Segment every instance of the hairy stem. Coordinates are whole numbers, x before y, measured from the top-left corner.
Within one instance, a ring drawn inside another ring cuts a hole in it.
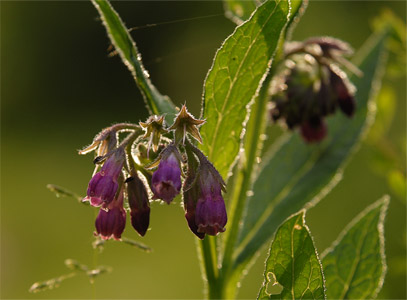
[[[245,140],[245,152],[240,159],[234,184],[229,201],[229,214],[231,218],[228,229],[225,236],[225,246],[222,266],[225,276],[229,276],[230,269],[233,263],[233,253],[238,236],[241,222],[243,215],[247,197],[252,183],[252,175],[256,162],[256,158],[259,154],[262,142],[261,137],[265,130],[267,111],[267,93],[269,84],[271,80],[271,75],[268,75],[252,108],[247,128]]]

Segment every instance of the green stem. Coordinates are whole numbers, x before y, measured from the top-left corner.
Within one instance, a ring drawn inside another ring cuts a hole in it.
[[[233,272],[232,268],[233,264],[233,255],[240,228],[240,226],[249,192],[252,184],[252,177],[253,171],[256,165],[256,158],[259,154],[262,144],[261,136],[264,132],[266,127],[268,88],[272,77],[269,72],[262,86],[259,94],[253,106],[247,128],[245,140],[245,153],[240,159],[236,172],[233,188],[229,200],[229,212],[230,219],[228,229],[225,236],[225,246],[222,264],[222,269],[224,277],[222,281],[225,285],[223,289],[228,290],[227,294],[227,298],[235,296],[235,288],[226,285],[235,284],[229,282]]]
[[[210,299],[219,299],[219,295],[218,274],[216,248],[215,241],[215,237],[206,236],[204,239],[199,241],[199,245],[200,253],[202,260],[202,267],[204,275],[204,279],[206,280],[207,284],[207,297]]]

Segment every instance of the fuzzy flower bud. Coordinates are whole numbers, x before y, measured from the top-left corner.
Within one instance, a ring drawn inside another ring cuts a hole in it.
[[[121,190],[117,198],[107,206],[108,210],[100,209],[100,210],[95,222],[96,232],[95,234],[101,236],[101,238],[106,240],[112,238],[120,241],[121,235],[124,230],[126,222],[126,213],[123,207],[123,190]]]
[[[151,184],[151,189],[154,195],[154,199],[162,199],[168,204],[172,201],[175,196],[179,194],[181,187],[181,182],[180,155],[177,148],[175,146],[171,145],[164,149],[161,155],[161,159],[157,170],[153,174]]]
[[[90,181],[88,187],[87,191],[87,195],[82,201],[90,201],[91,205],[98,207],[102,205],[105,207],[111,202],[112,202],[116,194],[118,187],[118,178],[121,173],[123,166],[125,158],[125,154],[123,148],[118,148],[106,161],[99,172],[94,175]]]
[[[135,171],[130,178],[126,180],[127,184],[127,191],[130,210],[131,222],[134,229],[142,236],[144,236],[147,230],[149,225],[150,213],[150,208],[147,190],[142,180],[138,176]]]
[[[314,118],[309,121],[304,122],[301,126],[301,134],[304,139],[307,143],[318,142],[320,141],[326,136],[327,130],[325,122],[322,119],[318,118]]]
[[[196,171],[198,164],[193,154],[187,151],[188,159],[188,172],[185,182],[184,180],[183,195],[183,200],[185,212],[185,217],[187,221],[188,225],[190,229],[198,238],[203,239],[205,235],[205,233],[198,232],[198,227],[195,220],[196,218],[195,214],[196,206],[200,193],[198,184],[196,184],[196,175],[197,177]]]
[[[353,116],[355,109],[356,105],[355,100],[353,96],[354,89],[352,85],[348,82],[345,74],[339,70],[335,70],[331,68],[330,71],[330,78],[332,89],[334,90],[339,106],[343,113],[344,113],[349,117]]]

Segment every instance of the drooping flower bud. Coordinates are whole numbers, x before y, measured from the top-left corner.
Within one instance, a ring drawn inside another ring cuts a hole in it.
[[[118,178],[121,173],[125,159],[125,154],[123,148],[118,148],[105,162],[100,171],[93,176],[89,183],[87,191],[87,195],[82,201],[90,201],[91,205],[98,207],[102,205],[105,207],[111,202],[112,202],[116,194],[118,187]]]
[[[198,129],[198,125],[199,126],[206,122],[203,120],[196,119],[193,115],[189,113],[185,105],[183,105],[180,111],[177,115],[175,119],[174,124],[168,130],[175,130],[175,142],[177,145],[181,140],[184,145],[185,143],[185,139],[188,132],[194,139],[195,139],[202,144],[202,139]]]
[[[187,144],[188,164],[189,167],[187,181],[184,187],[184,204],[186,211],[186,218],[191,231],[200,238],[202,239],[205,234],[214,235],[225,231],[225,226],[227,222],[227,216],[225,204],[222,195],[222,190],[225,190],[225,184],[221,176],[212,164],[208,160],[204,154],[190,143]],[[192,156],[188,153],[188,149],[192,151],[199,158],[199,166],[195,174],[195,165],[190,163]]]
[[[285,62],[273,80],[270,90],[271,96],[270,114],[273,120],[283,119],[288,128],[292,130],[299,127],[302,136],[307,143],[320,142],[326,135],[328,130],[324,120],[326,116],[333,114],[338,106],[348,117],[352,116],[355,110],[354,88],[347,78],[346,74],[335,64],[337,62],[348,67],[347,61],[342,57],[353,52],[348,44],[339,40],[327,37],[312,38],[304,42],[295,42],[289,43],[285,50],[288,57]]]
[[[309,143],[318,142],[320,141],[326,136],[327,130],[325,122],[321,119],[317,117],[315,117],[309,121],[305,121],[301,126],[301,134],[305,141]]]
[[[196,205],[195,216],[195,222],[198,228],[197,233],[204,233],[210,235],[216,235],[220,232],[224,232],[227,221],[227,217],[225,205],[222,195],[223,180],[219,179],[220,176],[214,167],[208,163],[209,164],[201,164],[197,185],[199,185],[199,197]]]
[[[339,106],[343,113],[344,113],[349,117],[353,116],[355,109],[356,105],[355,100],[353,96],[354,91],[354,87],[349,83],[345,74],[341,71],[337,69],[330,67],[330,78],[332,89],[334,90],[337,100]]]
[[[179,194],[181,187],[181,175],[180,162],[181,158],[177,148],[171,145],[164,149],[161,155],[161,159],[157,170],[153,174],[151,184],[151,189],[154,195],[154,199],[162,199],[168,204],[172,201],[175,196]]]
[[[199,188],[199,184],[196,183],[197,175],[198,162],[192,153],[187,148],[188,162],[188,171],[187,176],[184,182],[183,191],[183,200],[185,212],[185,217],[187,221],[188,225],[190,229],[198,238],[203,239],[206,233],[198,232],[198,227],[196,223],[196,214],[195,216],[196,205],[200,194]]]
[[[117,198],[113,201],[107,206],[108,210],[100,209],[100,210],[95,222],[96,232],[95,234],[99,235],[103,239],[107,240],[113,237],[116,240],[120,240],[122,234],[124,230],[126,222],[126,213],[123,207],[123,188],[119,193]]]
[[[332,58],[339,55],[350,55],[354,52],[353,51],[349,44],[341,40],[335,38],[324,36],[326,37],[314,37],[310,38],[305,41],[304,40],[304,45],[308,46],[309,45],[317,45],[321,48],[322,52],[322,55],[329,58]]]
[[[128,199],[130,210],[131,222],[134,229],[142,236],[144,236],[147,230],[149,225],[150,213],[150,208],[147,190],[142,180],[138,176],[136,172],[133,172],[130,178],[126,180],[127,186],[127,191]]]

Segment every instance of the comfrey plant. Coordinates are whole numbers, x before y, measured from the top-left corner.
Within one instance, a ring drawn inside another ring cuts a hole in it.
[[[227,14],[238,26],[218,50],[205,81],[201,117],[195,118],[184,106],[177,108],[168,97],[160,94],[146,74],[140,54],[129,32],[107,0],[93,0],[116,51],[131,72],[146,102],[151,117],[139,124],[119,123],[102,130],[80,154],[95,152],[95,169],[85,197],[75,197],[100,209],[95,222],[95,247],[99,247],[110,238],[146,249],[144,245],[122,237],[129,211],[132,227],[143,237],[149,226],[151,201],[155,200],[170,204],[181,197],[188,227],[197,238],[207,299],[235,299],[242,278],[265,245],[269,245],[269,255],[266,262],[263,284],[260,289],[257,299],[370,299],[376,297],[383,284],[386,270],[383,225],[389,199],[386,195],[367,208],[348,225],[332,246],[319,255],[305,221],[305,212],[317,203],[340,181],[345,163],[374,119],[375,103],[387,51],[386,44],[390,39],[403,39],[400,28],[387,18],[350,61],[346,59],[354,53],[347,43],[331,37],[313,37],[302,42],[290,41],[291,32],[306,9],[306,1],[269,0],[260,4],[256,1],[224,1]],[[78,263],[68,265],[75,270],[84,271],[92,278],[106,269],[89,270]],[[36,291],[55,285],[55,280],[35,284],[30,290]],[[50,187],[60,193],[70,194],[57,186]],[[279,130],[269,131],[279,123]],[[68,276],[56,278],[61,282]]]
[[[134,228],[141,236],[145,235],[149,225],[150,208],[148,190],[152,192],[151,200],[160,199],[169,205],[181,191],[183,169],[186,169],[187,175],[183,187],[185,214],[189,226],[192,232],[201,239],[207,235],[214,235],[225,230],[227,218],[225,205],[221,190],[225,191],[225,184],[219,173],[202,152],[189,141],[189,136],[202,143],[198,127],[206,121],[195,119],[189,112],[184,104],[171,126],[167,129],[164,122],[164,116],[152,116],[145,122],[138,124],[117,124],[105,129],[95,137],[91,145],[80,151],[80,154],[86,154],[94,150],[97,155],[94,161],[96,165],[94,175],[89,183],[87,195],[82,201],[89,201],[92,206],[101,207],[95,223],[97,235],[104,239],[112,238],[119,240],[125,228],[126,216],[123,198],[127,199],[132,224]],[[158,157],[146,166],[141,166],[140,161],[150,160],[150,154],[156,156],[159,149]],[[118,136],[122,132],[127,133],[127,137],[120,143]],[[151,175],[148,170],[158,166]],[[164,136],[173,136],[173,140]],[[144,153],[139,149],[147,149]]]

